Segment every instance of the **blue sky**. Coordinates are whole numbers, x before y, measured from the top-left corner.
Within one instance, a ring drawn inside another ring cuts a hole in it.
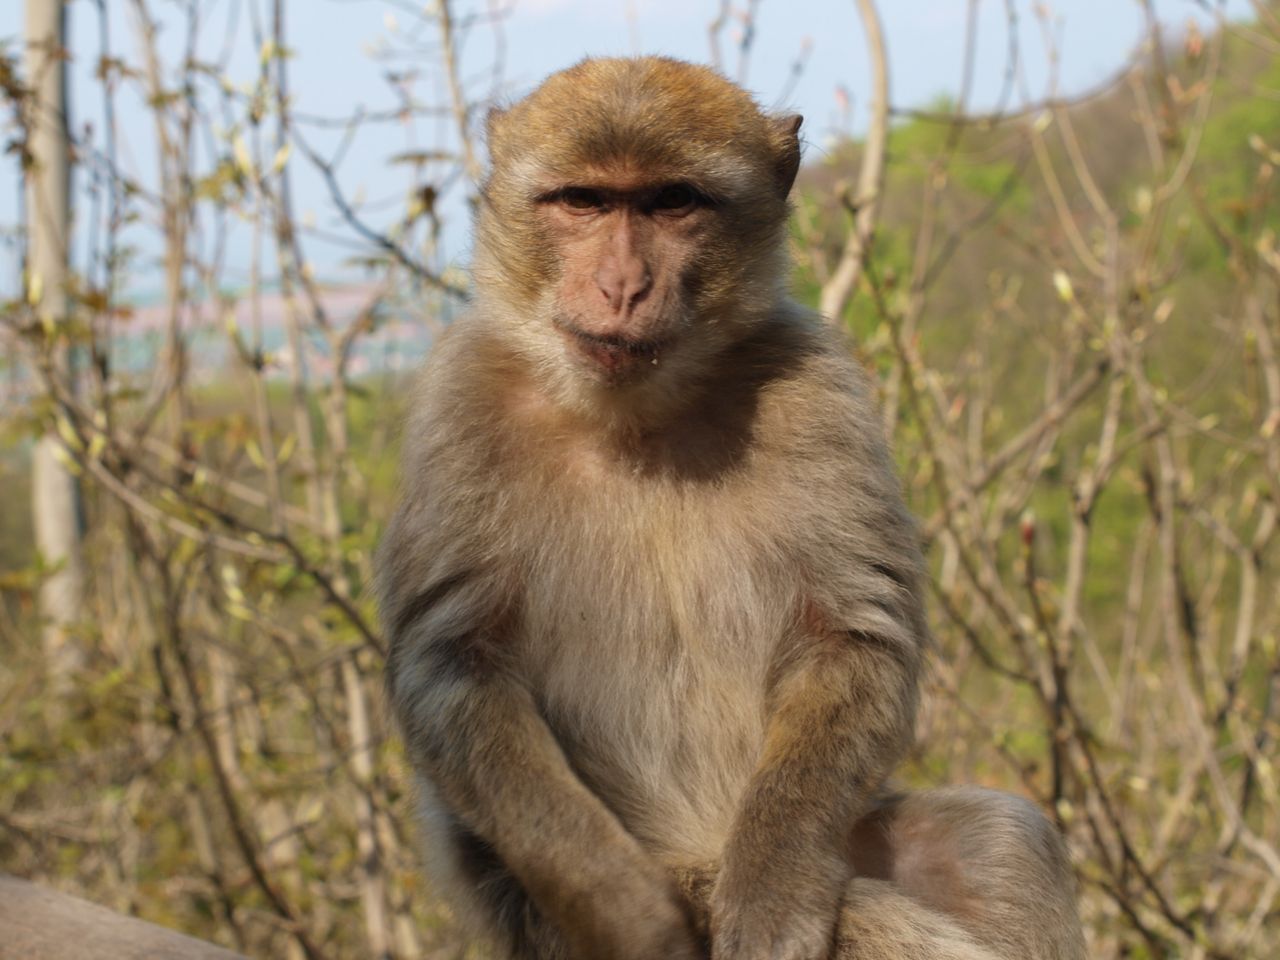
[[[865,127],[868,67],[860,25],[853,0],[759,0],[754,44],[744,82],[765,105],[805,113],[808,159],[819,156],[834,132]],[[661,53],[704,62],[710,58],[708,27],[719,5],[717,0],[516,0],[503,29],[503,90],[510,99],[532,88],[540,78],[587,55]],[[401,45],[415,23],[408,0],[291,0],[288,6],[293,90],[298,111],[339,117],[361,106],[373,110],[394,105],[394,96],[373,54]],[[967,0],[882,0],[895,107],[919,106],[959,89]],[[1142,11],[1136,0],[1060,0],[1049,4],[1060,54],[1059,89],[1068,95],[1092,87],[1122,65],[1143,33]],[[430,149],[451,136],[449,121],[440,118],[415,125],[389,124],[364,128],[338,173],[345,192],[364,200],[370,221],[395,209],[406,191],[404,168],[387,166],[386,157],[411,149]],[[92,121],[101,130],[101,103],[90,76],[98,53],[98,17],[93,2],[71,2],[73,67],[72,110],[77,125]],[[247,83],[257,67],[249,30],[253,7],[267,9],[267,0],[203,0],[202,55],[214,59],[230,22],[238,25],[230,74]],[[972,104],[979,108],[994,104],[1007,70],[1005,0],[981,0]],[[124,96],[119,111],[123,162],[142,183],[155,182],[154,141],[145,111],[136,98]],[[1037,99],[1047,92],[1048,58],[1031,0],[1015,0],[1027,94]],[[296,209],[305,222],[341,230],[321,182],[294,153]],[[478,94],[488,93],[494,49],[492,33],[476,29],[464,41],[464,71]],[[138,62],[129,3],[109,0],[115,53]],[[1210,20],[1202,5],[1188,0],[1156,0],[1156,10],[1166,26],[1179,31],[1189,19]],[[7,159],[0,168],[0,227],[14,223],[18,193],[17,168]],[[335,277],[347,250],[314,238],[307,249],[319,273]],[[181,40],[175,2],[152,0],[151,6],[165,21],[166,56],[177,58]],[[22,33],[22,1],[0,1],[0,36],[17,43]],[[455,216],[444,237],[442,256],[465,258],[465,218]],[[247,224],[232,229],[231,279],[244,269],[249,245]],[[0,252],[0,295],[12,294],[12,254]],[[722,34],[726,73],[737,75],[738,61],[733,36]],[[154,231],[141,226],[131,238],[147,256],[156,253]],[[441,79],[424,71],[415,92],[433,101]],[[1221,7],[1230,18],[1248,16],[1248,0],[1229,0]],[[456,3],[460,13],[487,9],[487,0]],[[793,81],[791,67],[803,50],[808,50],[802,74]],[[401,69],[430,63],[425,54],[396,63]],[[334,142],[331,134],[309,134],[319,149]],[[852,108],[842,111],[837,91],[846,90]]]

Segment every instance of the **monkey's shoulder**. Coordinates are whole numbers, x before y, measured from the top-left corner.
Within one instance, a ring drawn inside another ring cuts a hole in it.
[[[765,455],[779,456],[788,461],[815,461],[837,466],[845,459],[882,466],[888,451],[871,378],[856,359],[852,343],[844,335],[819,318],[794,307],[761,332],[758,338],[744,344],[743,369],[749,372],[753,367],[767,372],[761,376],[754,435],[770,448]]]
[[[493,438],[503,430],[503,401],[528,374],[511,352],[501,347],[481,323],[467,316],[455,322],[441,334],[413,382],[403,434],[403,459],[405,472],[430,479],[439,471],[454,467],[463,470],[482,468],[497,453],[492,448]]]
[[[756,423],[755,485],[766,493],[772,515],[785,517],[785,539],[818,570],[856,567],[888,545],[910,545],[903,554],[909,566],[915,541],[914,522],[906,508],[871,377],[858,361],[849,339],[817,318],[791,321],[789,336],[798,337],[804,345],[788,375],[775,378],[762,393]]]

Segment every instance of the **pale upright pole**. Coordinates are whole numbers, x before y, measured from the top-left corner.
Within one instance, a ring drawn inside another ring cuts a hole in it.
[[[52,355],[52,375],[66,385],[71,386],[70,348],[63,335],[68,318],[69,154],[66,85],[66,4],[60,0],[26,0],[26,76],[33,95],[29,144],[33,162],[27,176],[27,212],[29,227],[27,290],[46,330],[56,339]],[[47,667],[53,675],[64,677],[82,661],[82,651],[69,635],[72,625],[81,617],[84,592],[84,568],[81,548],[83,529],[79,483],[59,454],[62,441],[52,427],[35,444],[32,469],[32,504],[35,544],[45,564],[55,569],[41,587],[39,598]]]

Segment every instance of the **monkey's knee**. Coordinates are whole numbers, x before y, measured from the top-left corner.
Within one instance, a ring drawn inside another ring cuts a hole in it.
[[[954,787],[919,793],[899,800],[885,819],[890,879],[905,895],[948,917],[999,956],[1020,960],[1078,960],[1084,953],[1075,900],[1075,884],[1066,850],[1058,831],[1032,803],[1012,795],[975,787]]]

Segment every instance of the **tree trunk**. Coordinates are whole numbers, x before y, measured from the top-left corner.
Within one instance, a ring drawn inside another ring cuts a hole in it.
[[[68,317],[69,159],[66,100],[66,62],[62,53],[66,38],[66,5],[52,0],[26,0],[27,76],[34,93],[30,140],[34,164],[28,175],[27,209],[29,226],[28,291],[43,320],[53,328],[52,376],[71,386],[70,346],[65,340],[65,325]],[[36,443],[32,467],[32,506],[36,546],[44,563],[55,571],[44,580],[39,596],[46,661],[52,675],[64,678],[82,661],[83,652],[69,634],[81,616],[84,592],[84,570],[81,548],[83,529],[79,482],[59,458],[60,439],[52,427]]]

